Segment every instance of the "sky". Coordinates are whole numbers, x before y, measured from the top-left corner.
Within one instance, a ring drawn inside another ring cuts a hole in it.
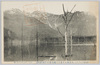
[[[13,9],[11,8],[16,8],[21,10],[22,11],[31,13],[35,11],[40,11],[56,14],[63,14],[62,4],[64,4],[65,10],[68,11],[66,10],[70,11],[74,6],[76,3],[76,6],[73,10],[72,12],[79,11],[89,12],[95,15],[99,14],[98,13],[98,2],[95,1],[94,3],[94,1],[90,2],[86,1],[88,2],[82,1],[84,2],[80,2],[72,1],[73,2],[69,1],[56,1],[58,2],[54,1],[44,1],[46,2],[38,1],[34,1],[28,2],[30,1],[26,1],[22,2],[22,1],[17,2],[19,1],[14,1],[10,2],[9,0],[9,2],[5,1],[3,2],[2,3],[2,11],[9,10]]]

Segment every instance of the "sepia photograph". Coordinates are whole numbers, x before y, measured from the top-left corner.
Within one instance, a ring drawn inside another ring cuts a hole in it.
[[[99,34],[98,32],[99,12],[99,2],[97,1],[80,1],[82,2],[74,1],[31,1],[33,2],[27,1],[2,1],[1,4],[2,24],[2,63],[32,63],[45,62],[43,63],[50,62],[58,63],[62,62],[65,63],[69,62],[80,63],[99,63],[99,42],[98,38]]]

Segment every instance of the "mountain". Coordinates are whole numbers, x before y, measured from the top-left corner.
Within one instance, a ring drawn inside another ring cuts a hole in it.
[[[73,17],[68,27],[68,30],[73,32],[72,35],[75,36],[95,36],[96,34],[96,17],[89,13],[85,12],[75,11],[77,12],[71,13],[69,12],[68,16],[67,14],[67,18],[69,21],[71,17],[73,14]],[[63,18],[63,14],[59,15],[56,15],[44,12],[42,12],[36,11],[32,13],[31,16],[34,17],[45,24],[47,24],[53,29],[57,31],[58,31],[57,29],[57,27],[64,36],[65,30],[65,22]],[[68,33],[70,33],[69,31]]]
[[[36,35],[37,30],[38,32],[40,37],[47,36],[55,37],[57,36],[61,37],[61,36],[57,29],[58,27],[59,31],[63,34],[64,37],[65,30],[65,26],[64,22],[65,22],[63,18],[63,14],[59,15],[57,15],[49,13],[37,11],[35,11],[32,13],[26,14],[18,9],[14,9],[12,10],[8,10],[4,12],[4,28],[8,29],[14,32],[19,39],[21,39],[22,33],[24,34],[22,35],[26,38],[32,36],[34,38]],[[70,34],[69,30],[70,31],[74,32],[71,34],[74,36],[95,36],[96,34],[96,20],[95,16],[91,15],[92,14],[76,11],[78,12],[74,12],[74,16],[73,17],[68,27],[68,34],[69,32]],[[68,18],[69,20],[71,17],[71,16],[73,13],[69,13]],[[23,29],[23,32],[22,31]]]
[[[17,13],[16,10],[12,11],[16,13],[13,14],[10,14],[12,13],[8,10],[9,11],[5,11],[4,14],[4,28],[7,29],[8,29],[14,32],[19,39],[21,39],[22,33],[23,35],[23,36],[25,39],[30,37],[31,35],[34,39],[36,35],[36,32],[37,30],[40,35],[40,37],[47,36],[61,36],[58,32],[53,29],[49,27],[50,26],[42,22],[34,17],[31,17],[26,15],[21,12],[17,11]],[[22,31],[23,29],[23,33]]]

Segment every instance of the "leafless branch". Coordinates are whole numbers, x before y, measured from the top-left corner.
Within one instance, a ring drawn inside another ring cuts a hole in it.
[[[66,13],[64,9],[64,4],[62,4],[63,8],[64,16],[66,16]]]
[[[75,8],[76,4],[75,4],[73,8],[72,8],[70,12],[68,12],[67,13],[65,22],[66,20],[67,22],[67,28],[72,19],[75,13],[73,13],[70,19],[70,20],[67,21],[68,15],[67,17],[68,13],[71,13],[74,8]],[[63,6],[64,6],[64,5],[63,4]]]
[[[67,24],[67,28],[72,19],[75,13],[73,13],[70,19]]]
[[[68,10],[66,14],[64,7],[64,4],[62,4],[63,8],[64,15],[63,18],[65,21],[66,24],[67,20],[68,16],[67,16],[69,12],[68,13]],[[76,4],[75,4],[73,8],[71,10],[70,12],[73,12],[71,11],[75,8]],[[73,16],[72,16],[70,20],[72,19]],[[67,23],[69,24],[70,21]]]
[[[71,11],[70,11],[71,13],[74,8],[75,8],[76,4],[75,4]]]

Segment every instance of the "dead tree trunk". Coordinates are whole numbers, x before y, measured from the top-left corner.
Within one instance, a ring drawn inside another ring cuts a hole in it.
[[[22,30],[21,36],[22,34],[21,39],[21,50],[22,60],[23,62],[23,21],[22,23],[22,27],[21,32]]]
[[[67,29],[65,24],[65,55],[69,55],[67,53],[67,33],[66,29]]]
[[[66,26],[67,20],[67,15],[66,17],[67,14],[64,9],[64,4],[63,7],[64,16],[63,16],[65,24],[65,56],[67,56],[68,55],[67,50],[67,24]]]
[[[37,62],[38,60],[38,30],[36,33],[36,51],[37,53],[36,52],[37,58]]]
[[[67,36],[67,29],[70,22],[73,17],[73,15],[76,13],[73,13],[70,19],[68,19],[69,13],[71,13],[71,12],[76,5],[74,5],[74,6],[70,12],[67,11],[68,12],[65,12],[64,5],[62,5],[63,7],[64,16],[63,17],[65,25],[65,57],[71,56],[69,55],[68,54],[68,49]]]

